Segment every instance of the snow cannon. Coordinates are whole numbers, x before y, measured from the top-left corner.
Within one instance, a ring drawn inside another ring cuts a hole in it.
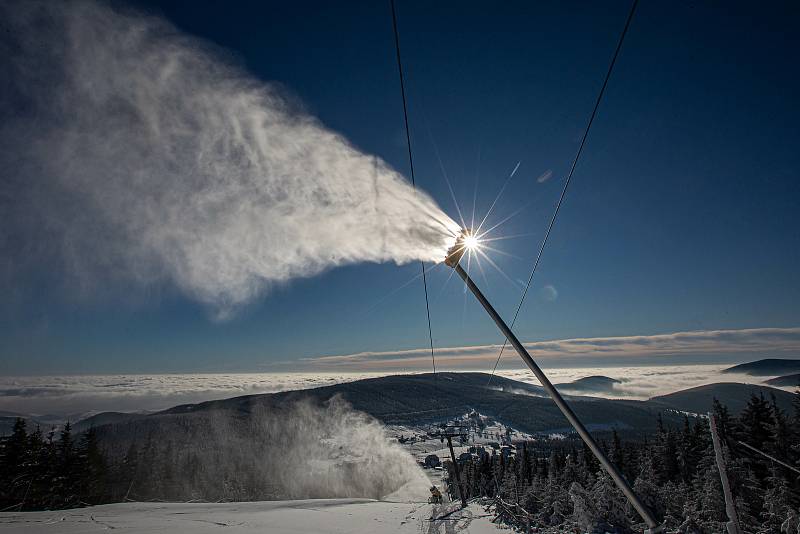
[[[447,266],[454,268],[458,265],[461,259],[470,246],[467,244],[474,241],[475,239],[472,233],[469,229],[462,229],[461,233],[452,247],[448,250],[447,255],[444,261]]]
[[[532,372],[566,418],[615,483],[648,526],[644,534],[655,534],[663,532],[663,526],[657,522],[649,508],[639,497],[617,467],[611,462],[573,410],[531,356],[528,351],[493,307],[461,265],[460,261],[466,251],[478,251],[480,247],[480,239],[467,229],[463,229],[454,246],[448,250],[445,263],[457,273],[504,335],[507,343],[511,344],[523,361]],[[451,453],[455,461],[455,457],[451,449]],[[450,445],[450,437],[447,444]]]

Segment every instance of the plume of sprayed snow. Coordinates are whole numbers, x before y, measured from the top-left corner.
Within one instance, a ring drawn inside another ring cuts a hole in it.
[[[334,266],[359,262],[441,261],[458,227],[425,193],[415,192],[402,176],[378,159],[364,154],[300,109],[275,86],[256,80],[203,42],[184,35],[163,20],[90,2],[3,3],[0,12],[7,31],[0,43],[0,65],[5,73],[0,106],[3,178],[0,190],[0,206],[8,222],[0,232],[0,246],[16,264],[29,258],[56,260],[89,291],[109,276],[143,287],[169,282],[223,316],[275,285],[297,277],[308,277]]]
[[[156,447],[147,454],[147,462],[152,463],[148,476],[142,475],[135,480],[135,498],[149,499],[256,500],[323,498],[369,498],[401,501],[425,499],[429,481],[409,453],[396,442],[390,441],[383,426],[369,415],[356,411],[338,396],[320,404],[306,397],[269,406],[251,406],[248,415],[227,410],[215,410],[150,418],[99,429],[101,442],[106,450],[118,458],[128,454],[131,444],[139,444],[146,439],[147,447]],[[162,470],[161,461],[175,474],[171,494],[166,494],[159,478]]]
[[[281,448],[286,451],[283,464],[276,477],[289,494],[295,497],[367,497],[382,499],[391,496],[392,500],[418,500],[425,496],[429,485],[428,480],[408,452],[395,442],[390,442],[383,426],[371,416],[354,410],[339,397],[334,397],[321,407],[307,401],[299,401],[291,407],[291,417],[277,419],[267,411],[256,410],[253,420],[256,435],[265,436],[268,443],[281,443]]]

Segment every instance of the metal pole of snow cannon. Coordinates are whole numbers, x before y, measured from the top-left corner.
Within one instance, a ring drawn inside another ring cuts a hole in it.
[[[649,527],[644,534],[655,534],[663,532],[663,527],[656,522],[649,509],[644,505],[620,472],[605,455],[586,428],[517,338],[495,310],[459,263],[466,250],[463,240],[468,233],[462,231],[462,235],[448,253],[445,263],[456,271],[508,340],[516,350],[518,354],[533,373],[567,419],[603,467]]]

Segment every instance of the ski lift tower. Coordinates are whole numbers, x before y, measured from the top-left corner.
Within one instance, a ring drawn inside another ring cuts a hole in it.
[[[460,470],[457,459],[455,456],[451,438],[457,437],[464,438],[468,437],[468,434],[463,427],[455,426],[442,425],[439,431],[433,434],[434,437],[439,437],[442,442],[447,441],[450,454],[456,479],[456,484],[459,490],[462,506],[464,509],[467,505],[465,489],[461,480]]]

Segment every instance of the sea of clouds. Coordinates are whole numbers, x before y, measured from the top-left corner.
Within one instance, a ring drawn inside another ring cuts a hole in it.
[[[25,377],[0,377],[0,412],[44,415],[49,414],[77,418],[99,411],[155,411],[181,404],[253,394],[312,388],[386,375],[386,372],[341,372],[337,373],[259,373],[112,375],[37,376]],[[566,368],[550,368],[545,371],[554,383],[563,383],[589,376],[607,376],[620,381],[611,392],[591,394],[610,398],[643,399],[705,384],[724,381],[760,383],[769,378],[744,375],[720,374],[728,365],[634,366]],[[498,370],[498,375],[533,384],[539,384],[527,369]]]

